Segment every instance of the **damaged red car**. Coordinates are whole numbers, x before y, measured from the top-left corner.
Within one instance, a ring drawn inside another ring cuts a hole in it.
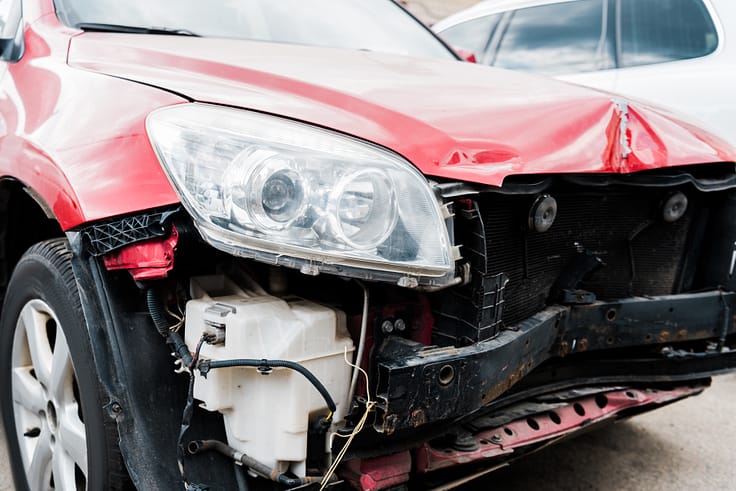
[[[712,376],[736,368],[736,168],[736,149],[685,121],[613,95],[533,76],[462,63],[448,47],[396,3],[386,0],[281,0],[217,1],[7,0],[0,3],[2,62],[0,85],[0,280],[3,301],[0,325],[0,403],[16,487],[21,490],[180,489],[384,489],[452,487],[584,428],[643,412],[704,391]]]

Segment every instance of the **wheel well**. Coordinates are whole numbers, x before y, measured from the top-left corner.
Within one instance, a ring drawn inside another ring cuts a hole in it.
[[[15,266],[25,251],[32,245],[42,240],[64,236],[63,231],[55,218],[49,218],[41,205],[36,201],[22,184],[13,180],[0,180],[0,300],[4,297],[8,282]]]

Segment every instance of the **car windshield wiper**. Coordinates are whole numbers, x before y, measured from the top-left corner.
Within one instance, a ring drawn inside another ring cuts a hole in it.
[[[186,36],[201,37],[200,35],[186,29],[182,29],[163,27],[148,27],[121,25],[101,23],[77,23],[76,27],[85,31],[96,32],[115,32],[124,33],[147,34],[175,35]]]

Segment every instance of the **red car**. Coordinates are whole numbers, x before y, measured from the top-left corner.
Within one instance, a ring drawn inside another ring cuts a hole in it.
[[[384,0],[284,0],[218,1],[6,0],[0,3],[0,32],[3,62],[0,84],[0,275],[4,300],[0,327],[0,403],[17,489],[267,489],[352,487],[365,490],[457,484],[584,428],[649,410],[703,391],[712,375],[736,368],[736,165],[736,150],[702,130],[644,105],[560,82],[460,62],[450,49],[393,1]]]

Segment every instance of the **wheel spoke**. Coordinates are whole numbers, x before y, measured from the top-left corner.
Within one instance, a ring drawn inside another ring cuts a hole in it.
[[[41,433],[31,460],[30,465],[26,474],[29,482],[29,486],[32,491],[48,490],[51,467],[52,456],[51,443],[51,436],[48,428],[44,428]]]
[[[66,408],[60,421],[59,433],[60,447],[82,471],[85,476],[87,476],[87,460],[86,437],[84,425],[76,413],[76,407],[70,406]]]
[[[13,400],[27,410],[37,415],[45,408],[45,399],[42,386],[31,374],[31,369],[26,367],[13,368],[12,375],[12,386]]]
[[[21,315],[21,319],[27,335],[28,346],[36,376],[41,383],[47,387],[50,378],[52,353],[46,332],[46,326],[47,316],[37,310],[30,304],[23,309]]]
[[[73,373],[68,346],[62,333],[60,331],[56,339],[54,350],[52,357],[51,371],[48,389],[51,396],[60,404],[65,404],[67,400],[73,398],[71,383]]]
[[[75,469],[73,460],[60,448],[57,446],[53,456],[53,467],[54,489],[58,491],[76,491]]]

